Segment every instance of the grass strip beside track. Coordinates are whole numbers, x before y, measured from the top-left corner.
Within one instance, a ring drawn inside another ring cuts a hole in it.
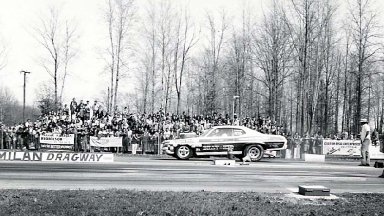
[[[0,190],[0,215],[122,215],[180,215],[184,216],[189,215],[384,215],[384,204],[383,194],[338,194],[340,199],[333,200],[315,199],[313,200],[288,197],[283,194],[235,193],[199,192],[160,192],[140,191],[122,190],[88,191],[76,190],[72,191],[26,190]]]

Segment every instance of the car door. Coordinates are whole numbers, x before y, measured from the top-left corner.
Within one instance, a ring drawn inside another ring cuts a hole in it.
[[[198,150],[199,154],[204,155],[220,155],[225,154],[228,150],[228,145],[231,145],[233,141],[233,129],[231,128],[216,128],[209,134],[205,137],[203,137],[199,138],[199,143],[201,144],[201,148]]]
[[[244,148],[247,144],[244,139],[245,139],[246,132],[243,130],[239,128],[234,128],[233,131],[233,147],[234,145],[233,151],[237,153],[242,153],[242,152]]]

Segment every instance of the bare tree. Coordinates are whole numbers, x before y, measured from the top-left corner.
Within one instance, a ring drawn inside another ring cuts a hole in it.
[[[114,9],[112,0],[108,0],[108,9],[106,13],[106,18],[108,26],[109,40],[109,46],[110,46],[107,52],[108,52],[110,59],[108,66],[110,73],[110,85],[108,89],[108,96],[107,111],[109,112],[114,109],[113,108],[113,93],[110,92],[114,89],[115,65],[115,45],[114,32],[113,27],[114,29],[115,16],[114,18],[115,11]]]
[[[40,25],[35,27],[34,26],[35,38],[44,49],[46,54],[43,58],[42,56],[41,64],[52,79],[54,88],[54,103],[55,109],[56,111],[62,99],[61,97],[63,93],[69,65],[75,54],[74,43],[77,37],[76,29],[69,20],[64,20],[60,17],[59,8],[50,7],[47,17],[40,17]]]
[[[291,0],[291,6],[293,13],[290,15],[286,13],[285,18],[294,52],[294,64],[297,68],[295,73],[296,103],[296,110],[295,119],[296,125],[295,129],[303,135],[306,133],[312,134],[320,128],[324,126],[324,118],[328,119],[328,114],[324,116],[329,110],[328,106],[331,102],[330,93],[330,87],[333,83],[333,76],[335,73],[334,61],[329,61],[336,57],[335,50],[336,46],[333,25],[336,8],[331,1],[309,0]],[[324,102],[319,101],[324,100]]]
[[[173,48],[173,68],[174,74],[175,88],[177,96],[177,102],[176,113],[179,114],[180,110],[181,100],[181,96],[183,81],[184,73],[186,69],[186,65],[190,55],[191,48],[196,44],[197,40],[197,34],[195,26],[191,23],[191,19],[188,11],[185,9],[180,12],[177,17],[175,33],[175,37]]]
[[[142,58],[141,59],[141,63],[140,68],[137,74],[137,80],[139,81],[139,85],[137,89],[137,91],[141,93],[141,109],[145,114],[148,110],[148,109],[150,102],[149,97],[151,85],[152,71],[152,66],[151,62],[152,58],[151,54],[149,52],[145,52]]]
[[[110,100],[108,104],[109,111],[113,112],[115,107],[117,106],[117,102],[119,82],[121,77],[122,68],[127,65],[127,56],[129,49],[129,34],[132,24],[135,13],[134,0],[108,0],[108,8],[105,16],[108,27],[109,44],[109,48],[107,50],[107,54],[109,57],[109,61],[108,65],[110,73]]]
[[[264,72],[261,78],[255,77],[263,83],[268,90],[268,114],[274,122],[277,118],[279,111],[279,103],[283,97],[283,86],[287,77],[291,75],[292,59],[291,57],[292,53],[292,45],[290,42],[290,38],[289,31],[284,22],[284,18],[278,7],[278,3],[274,1],[272,10],[269,15],[264,15],[263,23],[254,36],[254,49],[256,61],[256,65]]]
[[[173,22],[173,6],[169,0],[160,1],[158,6],[159,10],[158,21],[158,29],[156,30],[157,34],[157,44],[159,48],[160,52],[160,58],[161,80],[161,107],[167,109],[167,106],[169,97],[168,93],[170,88],[169,84],[170,84],[169,80],[171,75],[170,65],[171,57],[170,59],[171,51],[172,30]]]
[[[242,11],[241,21],[241,25],[236,24],[232,24],[231,34],[232,34],[228,41],[228,53],[226,53],[225,72],[224,78],[225,80],[226,89],[224,101],[224,106],[226,111],[231,110],[234,114],[237,113],[239,120],[243,114],[254,115],[253,107],[254,96],[258,93],[254,88],[255,79],[254,78],[254,63],[252,59],[252,36],[253,26],[250,6],[244,7]],[[237,99],[234,99],[234,96],[241,96]]]
[[[354,117],[354,132],[358,134],[359,128],[359,121],[362,116],[363,104],[363,98],[365,94],[365,84],[368,83],[367,78],[369,78],[372,72],[367,64],[372,61],[379,50],[376,40],[378,36],[378,30],[377,13],[371,9],[371,0],[353,0],[350,4],[350,8],[349,12],[351,21],[351,31],[353,47],[354,48],[353,53],[356,64],[356,70],[351,71],[355,78],[356,85],[355,90],[356,111]]]
[[[222,53],[225,37],[226,32],[229,26],[226,13],[223,11],[221,11],[220,15],[220,19],[218,22],[213,15],[208,13],[206,17],[207,18],[209,35],[208,40],[208,45],[205,49],[204,53],[205,59],[205,64],[204,68],[205,72],[205,84],[206,88],[205,97],[205,109],[207,113],[214,113],[218,109],[217,105],[218,77],[220,70],[220,61],[222,57]]]
[[[74,44],[76,43],[78,37],[76,28],[69,25],[68,21],[66,21],[65,26],[65,30],[64,47],[62,60],[64,65],[62,83],[60,93],[60,100],[62,103],[63,99],[63,95],[65,84],[66,78],[67,78],[70,61],[76,56],[77,52],[78,51],[74,48]]]
[[[144,52],[144,60],[143,62],[145,70],[148,73],[150,69],[150,73],[145,75],[146,77],[144,86],[145,90],[144,99],[144,111],[146,111],[147,99],[147,91],[151,90],[150,105],[150,109],[153,114],[155,107],[156,89],[157,67],[157,37],[156,39],[157,33],[157,6],[154,1],[148,1],[149,6],[146,10],[147,16],[143,20],[143,24],[142,22],[144,32],[143,33],[145,40],[145,46],[143,46],[151,52]],[[149,82],[151,83],[150,88],[149,87]]]

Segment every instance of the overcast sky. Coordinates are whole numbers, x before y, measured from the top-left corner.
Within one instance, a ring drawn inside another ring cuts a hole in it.
[[[7,65],[0,73],[0,86],[6,86],[10,88],[19,101],[22,101],[22,92],[23,80],[20,70],[25,70],[33,72],[28,77],[27,88],[28,86],[27,103],[32,104],[36,99],[35,94],[40,83],[49,80],[49,76],[44,70],[39,63],[39,57],[43,51],[33,36],[33,26],[36,26],[40,17],[46,13],[49,6],[53,4],[62,8],[62,16],[75,20],[77,24],[80,37],[78,41],[78,48],[80,51],[75,59],[72,63],[70,70],[71,74],[68,78],[65,93],[65,103],[74,96],[79,99],[90,100],[96,99],[100,96],[101,88],[107,77],[103,74],[104,62],[100,57],[100,49],[105,47],[106,31],[107,26],[104,21],[102,15],[102,8],[105,7],[105,0],[0,0],[0,33],[1,39],[6,45],[8,49],[8,54]],[[192,14],[195,18],[203,17],[206,11],[225,9],[233,16],[241,13],[241,8],[245,0],[189,0]],[[261,14],[263,7],[271,1],[269,0],[249,0],[252,6],[255,14]],[[381,12],[384,0],[379,0],[378,8]],[[137,4],[139,8],[143,6],[144,0],[137,0]],[[124,82],[129,83],[134,81],[134,78],[128,78]]]
[[[0,86],[6,86],[10,88],[19,101],[22,101],[22,95],[23,78],[19,71],[24,70],[33,72],[28,76],[27,89],[27,103],[32,104],[36,99],[35,95],[39,85],[43,82],[48,80],[49,76],[44,70],[39,63],[41,53],[44,52],[34,37],[34,33],[33,26],[38,25],[40,17],[43,17],[50,5],[54,5],[61,8],[61,15],[69,18],[73,18],[77,24],[80,36],[78,43],[79,52],[76,58],[72,63],[70,70],[71,74],[68,78],[65,93],[66,101],[74,95],[79,99],[88,99],[92,100],[100,95],[105,77],[103,74],[104,62],[100,57],[100,51],[105,45],[107,35],[107,26],[104,21],[102,15],[102,11],[105,6],[106,0],[0,0],[0,30],[1,40],[6,44],[8,51],[7,65],[0,73]],[[221,9],[222,8],[231,13],[241,8],[242,0],[194,0],[190,2],[192,12],[195,17],[203,16],[205,11]],[[145,0],[137,0],[137,7],[142,8]],[[132,82],[133,78],[127,78],[126,82]],[[258,5],[263,1],[256,1]]]

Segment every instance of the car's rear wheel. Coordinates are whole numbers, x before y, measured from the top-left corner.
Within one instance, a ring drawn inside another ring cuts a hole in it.
[[[191,147],[186,145],[181,145],[183,146],[179,146],[175,149],[175,153],[177,158],[182,160],[186,160],[190,158],[191,156],[192,158],[193,152]]]
[[[264,153],[264,150],[262,146],[260,145],[249,145],[251,146],[247,146],[244,151],[244,157],[249,158],[249,160],[253,161],[253,162],[261,160],[262,157]]]

